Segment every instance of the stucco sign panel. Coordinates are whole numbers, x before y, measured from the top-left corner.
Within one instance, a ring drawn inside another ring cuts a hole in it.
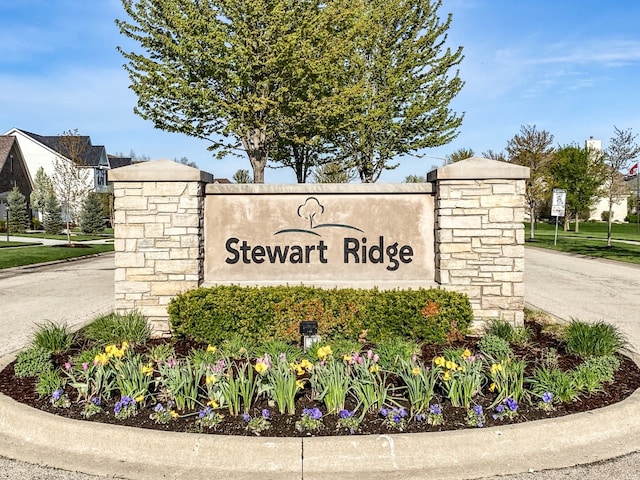
[[[207,195],[205,206],[205,284],[220,284],[224,283],[346,285],[366,287],[377,285],[384,288],[429,285],[434,279],[434,198],[427,194],[326,194],[315,192],[290,194],[227,195],[221,194]]]

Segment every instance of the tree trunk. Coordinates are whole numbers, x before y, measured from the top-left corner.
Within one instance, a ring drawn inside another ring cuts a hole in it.
[[[266,143],[266,135],[264,131],[258,128],[254,128],[243,136],[242,141],[243,145],[248,156],[253,170],[253,183],[264,183],[264,172],[268,158],[268,147]]]
[[[575,219],[575,233],[579,233],[579,216],[580,215],[576,214]]]
[[[608,219],[607,224],[608,222],[607,235],[607,247],[611,247],[612,222],[612,215],[613,197],[611,194],[609,197],[609,212]]]
[[[530,239],[535,239],[535,226],[536,222],[535,213],[535,202],[531,202],[530,205],[530,220],[531,218],[530,227]]]

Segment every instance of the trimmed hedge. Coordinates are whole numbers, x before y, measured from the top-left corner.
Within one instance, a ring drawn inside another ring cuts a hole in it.
[[[324,340],[365,338],[373,342],[378,342],[386,338],[401,337],[427,342],[442,343],[450,341],[467,332],[473,320],[473,314],[468,298],[465,294],[437,289],[403,290],[381,291],[377,290],[335,289],[330,290],[304,286],[249,287],[233,286],[218,286],[191,290],[172,299],[168,308],[172,330],[175,337],[192,338],[216,344],[235,333],[251,340],[264,340],[279,339],[294,342],[299,340],[299,322],[305,320],[318,320],[319,332]]]

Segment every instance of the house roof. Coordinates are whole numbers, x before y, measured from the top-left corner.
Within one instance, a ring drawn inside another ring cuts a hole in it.
[[[16,140],[14,136],[8,136],[2,135],[0,138],[0,169],[1,171],[9,155],[14,143]]]
[[[131,157],[120,157],[111,155],[107,155],[110,168],[117,168],[125,166],[131,165],[133,162]]]
[[[80,155],[85,165],[92,167],[96,167],[100,164],[100,160],[106,156],[105,146],[95,146],[91,144],[91,140],[89,136],[73,136],[67,135],[45,136],[24,130],[18,129],[24,134],[28,136],[58,153],[66,157],[70,156],[67,148],[64,143],[64,139],[74,137],[82,145]]]

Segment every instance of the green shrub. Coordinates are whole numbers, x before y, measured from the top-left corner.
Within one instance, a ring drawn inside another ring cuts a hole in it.
[[[42,372],[38,375],[38,379],[36,385],[36,393],[41,397],[47,397],[52,395],[54,391],[63,386],[64,382],[57,370],[47,370]]]
[[[48,350],[38,346],[34,346],[21,352],[17,355],[14,367],[14,372],[16,376],[20,378],[27,377],[35,377],[44,372],[52,370],[54,366],[52,361],[50,352]]]
[[[379,363],[382,368],[387,369],[397,369],[402,362],[411,363],[413,355],[419,355],[421,350],[420,346],[417,342],[404,339],[400,337],[393,337],[383,340],[377,344],[374,350],[379,356]]]
[[[124,341],[134,344],[144,344],[151,334],[150,328],[145,318],[140,314],[136,312],[131,313],[123,315],[113,313],[101,316],[97,318],[90,324],[85,327],[81,330],[82,335],[88,340],[98,345],[118,344]]]
[[[32,345],[38,346],[51,353],[58,354],[65,352],[70,348],[73,342],[75,335],[69,331],[66,325],[59,325],[51,322],[40,326],[39,325],[33,337]]]
[[[576,320],[572,320],[566,329],[564,338],[567,352],[573,354],[583,357],[600,356],[610,356],[620,352],[627,347],[627,342],[621,331],[615,326],[601,321],[591,324]]]
[[[531,332],[529,328],[525,327],[515,327],[503,320],[496,320],[489,321],[489,323],[485,334],[491,334],[506,340],[509,344],[524,345],[528,342],[531,336]]]
[[[287,342],[299,342],[299,322],[306,320],[318,320],[318,333],[327,341],[364,337],[376,343],[386,338],[398,337],[411,338],[421,341],[443,343],[467,332],[473,318],[467,295],[435,289],[378,291],[374,290],[338,289],[329,290],[303,286],[251,287],[229,286],[196,289],[177,296],[170,303],[168,310],[173,333],[178,337],[192,338],[218,344],[232,333],[240,334],[244,339],[260,340],[281,339]]]
[[[496,361],[500,361],[512,355],[512,351],[508,342],[508,341],[498,336],[491,334],[485,334],[480,340],[477,345],[483,354],[491,358]]]

